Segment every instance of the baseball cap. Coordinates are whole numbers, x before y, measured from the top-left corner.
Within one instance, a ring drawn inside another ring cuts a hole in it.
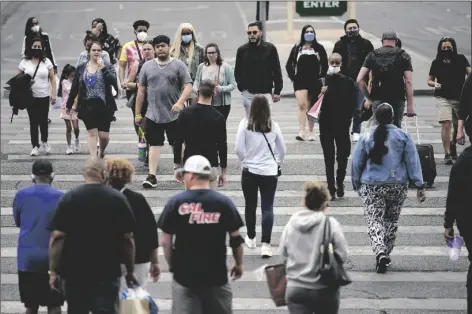
[[[52,164],[49,160],[41,159],[34,162],[32,168],[32,174],[36,176],[41,176],[50,175],[54,172]]]
[[[398,38],[396,32],[391,30],[389,31],[387,31],[382,34],[382,40],[396,40]]]
[[[186,172],[205,175],[210,175],[211,173],[211,165],[207,158],[204,157],[200,155],[194,155],[187,159],[184,166],[180,171],[181,172]]]

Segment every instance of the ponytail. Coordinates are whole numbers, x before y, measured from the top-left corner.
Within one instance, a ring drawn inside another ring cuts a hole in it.
[[[388,147],[385,146],[385,142],[387,138],[387,128],[385,124],[379,124],[373,134],[374,146],[371,150],[368,155],[368,158],[374,163],[378,165],[382,164],[382,157],[388,153]]]

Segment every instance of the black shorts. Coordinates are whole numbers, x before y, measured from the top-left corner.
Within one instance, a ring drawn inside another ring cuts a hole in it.
[[[173,146],[175,141],[176,129],[177,120],[166,123],[156,123],[146,117],[145,126],[145,130],[147,143],[151,146],[164,146],[165,136],[166,135],[169,145]]]
[[[97,129],[102,132],[109,132],[111,123],[113,118],[113,113],[110,112],[103,101],[98,98],[87,99],[85,104],[79,109],[79,117],[84,123],[87,130]]]
[[[18,271],[19,289],[21,302],[24,303],[25,308],[35,308],[39,306],[56,307],[62,306],[65,300],[63,294],[51,289],[49,285],[49,277],[48,273],[38,273]]]

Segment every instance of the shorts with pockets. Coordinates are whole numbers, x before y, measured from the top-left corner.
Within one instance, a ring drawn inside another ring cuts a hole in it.
[[[146,139],[149,146],[164,146],[165,135],[170,146],[174,146],[176,131],[177,120],[165,123],[156,123],[150,119],[146,118],[145,127]]]
[[[441,122],[447,121],[451,121],[455,124],[457,124],[458,116],[458,107],[459,101],[455,100],[451,100],[441,97],[436,97],[436,104],[438,111],[438,121]]]
[[[63,294],[50,288],[49,283],[49,275],[47,272],[41,273],[18,271],[18,280],[20,296],[21,301],[26,308],[35,308],[39,306],[56,307],[61,307],[64,303],[64,298]]]

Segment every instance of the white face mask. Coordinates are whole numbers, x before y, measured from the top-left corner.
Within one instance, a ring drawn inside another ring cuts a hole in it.
[[[340,67],[329,66],[328,73],[329,74],[336,74],[340,72]]]
[[[40,28],[40,25],[35,25],[31,27],[31,30],[34,32],[39,32]]]
[[[147,37],[148,36],[146,32],[139,32],[137,35],[137,39],[141,42],[146,41]]]

